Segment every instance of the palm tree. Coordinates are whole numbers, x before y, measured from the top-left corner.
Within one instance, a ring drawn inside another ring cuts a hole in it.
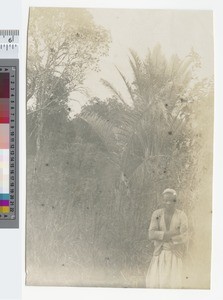
[[[95,130],[106,146],[108,158],[116,165],[120,172],[119,181],[127,186],[132,182],[137,185],[142,186],[146,177],[151,182],[163,181],[163,185],[167,184],[168,165],[170,161],[173,161],[173,156],[180,146],[179,144],[186,131],[188,117],[190,113],[190,106],[193,100],[188,91],[190,90],[192,81],[193,70],[198,62],[198,58],[193,51],[184,59],[180,59],[177,55],[172,56],[168,61],[161,52],[161,48],[158,44],[151,52],[149,49],[147,57],[143,60],[131,49],[129,61],[134,77],[134,81],[130,84],[125,75],[117,68],[119,74],[123,80],[130,95],[133,104],[130,106],[121,94],[113,85],[105,80],[102,80],[103,84],[112,91],[116,97],[123,105],[123,109],[120,120],[120,127],[115,127],[111,120],[105,120],[100,115],[93,113],[84,114],[82,117]],[[165,176],[160,176],[160,169],[162,168]]]

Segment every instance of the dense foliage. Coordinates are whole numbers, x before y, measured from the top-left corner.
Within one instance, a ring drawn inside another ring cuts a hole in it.
[[[112,84],[104,80],[101,81],[114,95],[105,99],[92,98],[72,120],[68,118],[69,110],[67,103],[70,93],[78,87],[82,89],[87,68],[96,67],[101,55],[106,54],[109,38],[104,30],[95,26],[85,11],[80,11],[75,20],[68,12],[61,15],[73,27],[66,29],[67,36],[63,36],[64,28],[60,28],[55,20],[57,14],[49,14],[49,23],[58,26],[51,37],[52,27],[41,24],[46,18],[37,18],[38,26],[33,22],[30,28],[30,33],[27,87],[28,100],[35,99],[35,106],[28,110],[27,123],[28,180],[27,185],[27,249],[30,269],[43,270],[46,284],[64,281],[64,284],[103,284],[131,286],[144,286],[144,280],[153,249],[148,239],[148,228],[151,214],[160,204],[160,195],[164,188],[171,187],[179,191],[179,206],[187,212],[191,221],[190,231],[192,239],[194,233],[192,209],[200,199],[196,191],[200,174],[205,174],[202,152],[202,144],[205,138],[212,134],[210,127],[201,126],[204,120],[199,117],[199,112],[208,117],[212,107],[209,103],[213,96],[212,83],[208,80],[199,81],[195,75],[200,63],[198,55],[192,50],[186,58],[181,59],[175,55],[169,60],[163,56],[160,45],[149,51],[147,57],[142,60],[134,51],[130,52],[129,66],[135,80],[131,81],[117,69],[117,75],[124,81],[132,102],[128,102]],[[81,18],[86,25],[82,27]],[[60,65],[62,56],[64,63]],[[80,35],[84,37],[80,42]]]

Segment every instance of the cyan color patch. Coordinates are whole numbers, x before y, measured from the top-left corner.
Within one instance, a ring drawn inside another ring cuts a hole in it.
[[[10,196],[9,197],[9,193],[4,193],[6,194],[1,193],[0,196],[0,201],[3,200],[3,201],[8,200],[9,200]]]

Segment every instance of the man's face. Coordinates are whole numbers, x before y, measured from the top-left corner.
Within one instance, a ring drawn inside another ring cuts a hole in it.
[[[170,211],[174,210],[176,202],[176,197],[171,193],[165,193],[163,196],[163,203],[165,208],[169,211]]]

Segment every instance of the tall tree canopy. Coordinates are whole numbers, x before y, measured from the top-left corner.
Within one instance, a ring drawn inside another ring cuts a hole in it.
[[[44,124],[43,118],[44,111],[51,113],[53,105],[55,113],[55,104],[59,105],[66,108],[69,93],[77,91],[83,92],[83,82],[86,76],[86,72],[90,69],[98,70],[98,64],[100,57],[108,53],[108,44],[110,40],[108,32],[100,26],[96,26],[91,15],[86,9],[47,8],[34,8],[30,10],[30,21],[28,35],[27,87],[27,101],[34,104],[35,109],[28,112],[28,117],[35,114],[35,117],[31,116],[33,125],[36,127],[31,129],[36,134],[37,150],[40,148]]]

